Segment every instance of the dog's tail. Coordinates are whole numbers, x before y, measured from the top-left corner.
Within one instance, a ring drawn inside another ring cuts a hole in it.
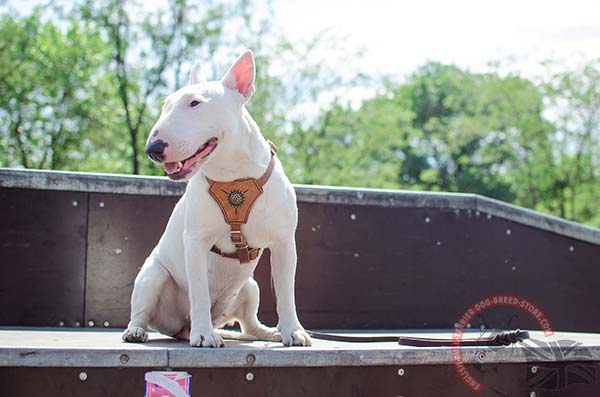
[[[243,333],[239,331],[223,329],[216,329],[215,332],[224,339],[232,340],[255,341],[259,340],[256,336],[245,333]]]
[[[274,328],[267,327],[261,324],[261,325],[255,328],[250,330],[249,333],[243,333],[239,331],[223,329],[219,328],[214,331],[224,339],[234,340],[251,341],[260,341],[281,342],[281,334]]]

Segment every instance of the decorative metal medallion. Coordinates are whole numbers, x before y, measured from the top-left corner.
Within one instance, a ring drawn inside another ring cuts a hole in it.
[[[230,191],[229,192],[222,190],[226,195],[227,193],[227,200],[228,204],[236,210],[236,214],[238,208],[242,207],[246,199],[245,194],[248,190],[242,191],[235,189]]]

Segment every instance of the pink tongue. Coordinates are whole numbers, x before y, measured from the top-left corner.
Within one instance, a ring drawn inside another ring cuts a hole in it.
[[[177,162],[166,162],[168,163],[164,163],[164,168],[167,173],[167,174],[171,174],[177,170]]]
[[[210,140],[202,150],[202,151],[197,154],[202,158],[208,153],[213,150],[216,145],[216,141],[212,140]]]

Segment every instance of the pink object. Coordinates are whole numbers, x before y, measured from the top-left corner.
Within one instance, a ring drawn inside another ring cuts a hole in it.
[[[160,371],[152,371],[145,374],[145,397],[191,397],[191,375],[186,372]]]

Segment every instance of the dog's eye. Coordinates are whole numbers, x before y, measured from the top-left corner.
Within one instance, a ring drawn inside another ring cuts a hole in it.
[[[200,101],[194,100],[190,102],[190,106],[192,107],[195,107],[201,103]]]

